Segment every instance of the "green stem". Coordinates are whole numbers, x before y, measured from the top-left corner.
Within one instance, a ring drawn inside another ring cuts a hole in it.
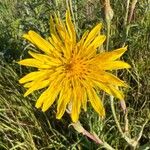
[[[95,142],[108,150],[116,150],[114,148],[110,146],[107,142],[103,141],[94,133],[93,134],[84,129],[81,123],[78,121],[77,123],[73,123],[71,124],[78,133],[81,133],[85,136],[89,138]]]
[[[109,48],[109,43],[110,31],[110,21],[108,21],[107,24],[107,34],[106,45],[106,49],[108,52]]]
[[[112,96],[110,96],[111,105],[111,109],[113,114],[114,119],[118,129],[122,136],[124,136],[124,134],[122,130],[119,122],[116,115],[114,105],[114,97]]]
[[[124,132],[122,130],[119,122],[116,115],[114,104],[114,97],[112,96],[110,96],[111,104],[111,108],[115,122],[119,131],[124,139],[126,140],[126,142],[134,148],[137,146],[138,142],[137,141],[126,136]]]
[[[130,12],[130,14],[128,19],[128,23],[129,25],[133,16],[133,14],[137,1],[138,0],[132,0]]]
[[[103,145],[103,147],[107,149],[108,150],[115,150],[115,149],[111,147],[108,143],[104,142]]]
[[[128,16],[129,10],[129,6],[130,0],[127,0],[126,7],[126,12],[124,20],[124,26],[128,25],[127,24]]]

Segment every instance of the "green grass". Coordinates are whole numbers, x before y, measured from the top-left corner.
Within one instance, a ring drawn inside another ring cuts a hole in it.
[[[71,122],[70,118],[67,114],[60,120],[56,120],[55,116],[56,112],[56,108],[54,104],[46,113],[44,113],[34,107],[37,98],[40,92],[36,92],[30,96],[24,98],[23,94],[26,90],[18,83],[18,79],[31,70],[21,67],[16,63],[18,60],[26,57],[29,44],[22,39],[22,34],[31,29],[39,33],[46,38],[49,34],[49,16],[55,11],[59,10],[63,19],[64,17],[66,6],[66,1],[28,0],[18,1],[20,0],[4,0],[0,2],[0,150],[47,150],[51,149],[72,150],[88,150],[103,149],[101,146],[96,144],[82,135],[76,132],[70,124]],[[135,9],[131,23],[127,26],[123,26],[126,11],[125,7],[126,3],[119,0],[112,0],[111,5],[114,12],[114,17],[111,24],[111,27],[109,48],[114,49],[122,46],[123,44],[128,45],[128,50],[124,56],[124,60],[131,64],[132,67],[130,71],[122,70],[118,72],[119,77],[127,81],[131,87],[125,91],[126,95],[126,103],[128,108],[129,128],[132,137],[136,137],[139,133],[142,126],[147,119],[150,119],[150,66],[150,46],[149,42],[150,34],[150,9],[148,6],[148,0],[142,0],[137,3]],[[89,107],[87,113],[82,112],[80,116],[80,120],[84,127],[89,131],[94,132],[100,137],[109,143],[114,149],[123,150],[130,150],[131,148],[121,136],[117,129],[116,125],[111,112],[109,99],[106,95],[105,105],[107,114],[105,120],[100,120],[91,107]],[[94,26],[98,22],[102,22],[104,25],[103,31],[106,35],[106,24],[104,20],[104,11],[101,1],[82,1],[73,0],[73,6],[74,16],[79,38],[85,30]],[[150,120],[145,126],[139,144],[141,150],[146,150],[146,146],[150,146]],[[119,106],[119,102],[115,100],[115,106],[118,118],[121,123],[121,126],[124,127],[123,113]],[[104,47],[107,46],[105,42]]]

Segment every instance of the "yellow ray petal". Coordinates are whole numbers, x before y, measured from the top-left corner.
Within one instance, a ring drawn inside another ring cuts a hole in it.
[[[131,66],[127,63],[122,61],[118,61],[106,62],[108,61],[104,62],[102,62],[104,61],[100,62],[98,66],[99,66],[100,69],[105,70],[115,70],[127,68],[131,68]]]
[[[54,36],[62,42],[59,36],[57,31],[56,30],[56,24],[55,25],[54,20],[52,16],[50,18],[50,34],[52,35],[56,35]],[[56,23],[58,23],[59,25],[58,20],[56,22],[56,17],[57,17],[55,13],[55,19]],[[51,42],[51,44],[52,44],[52,43]]]
[[[33,57],[38,60],[52,66],[56,66],[61,64],[61,61],[59,59],[52,57],[51,57],[47,55],[36,53],[35,53],[31,51],[27,52]]]
[[[71,116],[72,122],[77,122],[79,118],[80,110],[79,111],[81,104],[81,102],[76,99],[76,97],[73,98],[73,103],[71,112]]]
[[[103,104],[99,97],[93,88],[89,89],[87,89],[88,96],[89,100],[90,101],[92,106],[97,113],[102,117],[106,116],[105,115],[105,110],[103,106]]]
[[[103,77],[103,82],[109,83],[110,85],[114,85],[119,86],[128,87],[128,86],[124,81],[119,79],[119,78],[112,74],[107,72],[106,71]]]
[[[34,83],[34,81],[26,83],[23,85],[25,88],[30,88]]]
[[[36,81],[35,81],[32,86],[28,89],[24,95],[24,97],[25,97],[32,93],[33,91],[38,90],[44,88],[48,86],[50,82],[49,80],[39,81],[40,80]]]
[[[83,111],[87,111],[87,93],[85,88],[83,86],[82,91],[82,100],[81,98],[82,108],[85,110]]]
[[[29,78],[27,74],[27,78],[26,75],[24,80],[23,78],[23,82],[26,81],[24,82],[28,82],[28,83],[25,84],[24,87],[29,88],[32,86],[34,85],[32,84],[39,82],[37,81],[45,80],[49,80],[49,82],[51,82],[55,80],[56,80],[57,76],[58,76],[63,73],[60,71],[56,71],[54,72],[50,70],[51,71],[48,71],[42,74],[42,73],[34,77],[34,80],[31,75],[31,79],[29,75]],[[44,72],[46,70],[41,70],[41,72]],[[31,82],[28,81],[33,81]]]
[[[54,18],[55,26],[57,24],[61,24],[60,20],[60,16],[57,12],[57,15],[54,11]]]
[[[127,52],[127,47],[128,46],[124,47],[114,50],[110,52],[105,52],[101,53],[98,55],[97,56],[95,59],[97,59],[101,61],[111,61],[115,60],[119,58],[123,55],[126,50]]]
[[[60,20],[58,24],[56,24],[57,31],[63,42],[68,41],[70,41],[69,35],[65,26],[63,22]]]
[[[70,89],[68,85],[68,81],[66,79],[64,82],[64,86],[63,84],[62,89],[60,92],[59,97],[57,101],[57,111],[61,106],[62,101],[63,102],[64,97],[68,96],[67,95],[66,93],[68,93],[69,89]]]
[[[36,108],[40,108],[44,102],[45,101],[49,98],[49,93],[51,88],[50,87],[44,91],[40,96],[37,101],[35,105]]]
[[[43,61],[48,59],[51,58],[47,55],[42,54],[33,52],[31,51],[27,52],[33,57],[38,60]]]
[[[98,36],[93,40],[89,46],[89,48],[91,47],[95,47],[93,48],[95,49],[100,46],[102,45],[106,38],[106,36],[104,35],[100,35]]]
[[[30,81],[35,80],[39,78],[44,78],[42,77],[47,76],[45,75],[50,73],[50,71],[48,70],[40,70],[42,71],[38,71],[32,72],[26,75],[18,81],[20,82],[18,83],[25,83]]]
[[[59,24],[56,25],[57,30],[59,34],[59,36],[60,36],[65,48],[64,50],[63,48],[64,57],[68,58],[69,59],[71,55],[71,52],[73,47],[71,46],[73,46],[73,42],[71,41],[67,30],[65,26],[61,20],[60,19]]]
[[[84,43],[85,48],[89,43],[90,45],[90,42],[94,40],[96,36],[100,33],[100,29],[102,28],[102,24],[100,23],[94,27],[88,35]]]
[[[68,99],[64,99],[64,97],[61,103],[61,107],[58,107],[57,110],[56,118],[59,119],[61,119],[64,114],[66,110],[66,107],[69,102],[70,98],[69,100],[70,96],[69,98],[70,95],[66,95],[66,98]]]
[[[72,106],[71,113],[71,117],[73,122],[77,122],[79,117],[81,105],[82,94],[81,89],[80,83],[75,79],[76,80],[71,81],[73,82],[72,101],[71,102]]]
[[[28,66],[32,67],[41,68],[48,68],[52,67],[49,65],[47,65],[40,61],[36,59],[30,58],[26,59],[25,59],[18,62],[20,65]]]
[[[49,95],[48,93],[49,97],[48,95],[47,100],[46,98],[43,104],[42,109],[43,112],[47,111],[50,106],[51,108],[52,103],[53,104],[57,97],[61,89],[61,86],[56,87],[58,88],[54,87],[56,88],[52,87],[51,88],[49,91]]]
[[[57,51],[59,51],[62,55],[63,53],[65,58],[69,58],[71,53],[72,45],[72,43],[65,42],[68,40],[65,40],[64,44],[61,39],[56,37],[56,36],[52,34],[51,36],[53,36],[49,38],[50,41]]]
[[[51,54],[54,53],[58,55],[60,54],[52,49],[54,49],[52,45],[47,41],[44,39],[39,35],[35,32],[30,30],[28,33],[28,34],[30,37],[32,41],[31,42],[33,41],[34,43],[32,44],[36,44],[37,47],[41,50],[47,54]]]
[[[88,77],[94,79],[96,81],[97,81],[108,84],[118,86],[128,87],[128,85],[122,80],[121,80],[112,74],[107,72],[99,72],[99,75],[97,71],[95,75],[94,71],[93,74],[90,76]]]
[[[51,37],[49,37],[49,40],[55,49],[60,52],[63,52],[64,48],[64,46],[60,38],[55,35],[56,34],[51,34]]]
[[[34,42],[29,35],[30,34],[24,34],[23,37],[24,38],[31,42],[31,43],[36,44]]]
[[[70,12],[68,9],[66,12],[66,23],[67,27],[71,40],[75,45],[76,42],[76,34],[74,26],[71,20]]]
[[[124,100],[124,94],[120,91],[118,90],[114,87],[110,85],[109,87],[114,97],[116,97],[120,100]]]
[[[70,100],[72,91],[71,92],[71,88],[67,85],[66,84],[62,90],[61,90],[58,101],[57,107],[57,111],[56,118],[59,119],[62,117],[66,109],[66,107]]]
[[[55,34],[56,32],[55,28],[55,24],[52,16],[50,16],[50,34]]]
[[[49,94],[49,98],[46,100],[45,101],[43,104],[42,109],[42,111],[46,111],[53,103],[57,97],[62,88],[63,84],[61,83],[63,83],[65,74],[60,74],[60,75],[55,77],[55,78],[51,84]]]
[[[105,41],[106,37],[102,35],[98,36],[89,44],[90,45],[86,47],[84,51],[83,49],[82,53],[81,51],[80,54],[82,57],[90,58],[95,56],[97,52],[96,48],[97,48]]]
[[[125,99],[124,98],[124,97],[123,93],[114,87],[106,84],[106,85],[101,82],[94,81],[95,85],[96,86],[110,95],[111,95],[121,100]]]
[[[89,33],[88,29],[82,36],[82,37],[78,43],[76,44],[80,47],[82,47],[84,43],[84,42],[87,37]]]
[[[43,111],[45,111],[52,105],[60,91],[62,87],[61,86],[62,81],[63,83],[64,74],[60,74],[62,75],[56,76],[54,77],[48,89],[44,92],[43,92],[39,98],[36,103],[36,107],[39,108],[43,105],[42,110]]]
[[[79,56],[81,56],[81,55],[85,49],[84,45],[83,47],[84,42],[87,37],[89,33],[88,29],[83,35],[79,42],[77,44],[77,51]]]

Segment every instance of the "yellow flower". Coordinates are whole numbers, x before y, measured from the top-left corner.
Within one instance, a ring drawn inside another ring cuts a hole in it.
[[[77,122],[78,120],[81,108],[83,108],[86,112],[88,100],[97,113],[101,116],[105,116],[105,110],[101,100],[99,96],[99,91],[100,89],[104,91],[109,94],[114,96],[123,101],[124,97],[122,92],[118,90],[119,85],[125,87],[128,86],[121,80],[107,71],[108,70],[115,70],[124,68],[128,68],[131,66],[123,61],[117,60],[127,49],[126,47],[120,48],[116,50],[109,52],[97,53],[97,48],[102,45],[106,38],[104,35],[100,35],[99,33],[102,26],[101,24],[96,25],[90,32],[88,31],[84,33],[81,39],[78,42],[76,36],[75,28],[71,20],[70,13],[69,11],[66,11],[66,18],[65,23],[56,15],[50,21],[50,25],[51,35],[48,40],[43,39],[42,37],[33,31],[29,31],[28,34],[24,34],[24,38],[28,40],[42,52],[37,52],[29,51],[29,53],[33,58],[24,59],[18,63],[22,65],[38,68],[38,70],[30,73],[25,76],[18,81],[28,89],[24,95],[25,97],[34,91],[45,88],[45,91],[41,94],[36,103],[37,108],[42,108],[42,111],[46,111],[56,100],[57,106],[57,112],[56,116],[59,120],[62,117],[68,105],[71,107],[71,117],[73,122]]]

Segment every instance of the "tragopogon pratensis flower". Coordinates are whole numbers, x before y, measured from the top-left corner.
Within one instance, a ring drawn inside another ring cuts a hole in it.
[[[97,24],[90,32],[86,31],[83,35],[80,40],[77,40],[74,24],[71,20],[69,9],[66,13],[66,17],[65,24],[56,14],[53,18],[52,16],[50,22],[50,26],[51,36],[46,40],[44,39],[34,31],[30,31],[26,34],[23,37],[32,43],[39,51],[34,52],[29,50],[29,54],[33,57],[19,61],[19,64],[23,65],[37,68],[37,71],[32,72],[28,74],[19,80],[20,83],[25,85],[23,86],[28,89],[24,95],[25,97],[34,91],[44,88],[44,92],[40,95],[36,103],[36,108],[42,108],[42,112],[48,110],[51,105],[56,101],[57,107],[57,111],[56,118],[60,119],[63,115],[69,104],[70,108],[70,113],[73,123],[78,121],[80,112],[82,107],[86,112],[87,108],[87,102],[89,101],[96,112],[101,116],[105,116],[105,110],[102,102],[99,96],[99,90],[102,90],[111,95],[123,101],[124,97],[122,92],[117,89],[121,86],[125,87],[127,86],[125,82],[121,80],[112,74],[107,70],[114,70],[126,68],[130,68],[130,65],[122,61],[118,60],[123,54],[127,49],[127,47],[120,48],[110,52],[97,53],[97,48],[102,45],[105,40],[105,35],[100,35],[101,24]]]

